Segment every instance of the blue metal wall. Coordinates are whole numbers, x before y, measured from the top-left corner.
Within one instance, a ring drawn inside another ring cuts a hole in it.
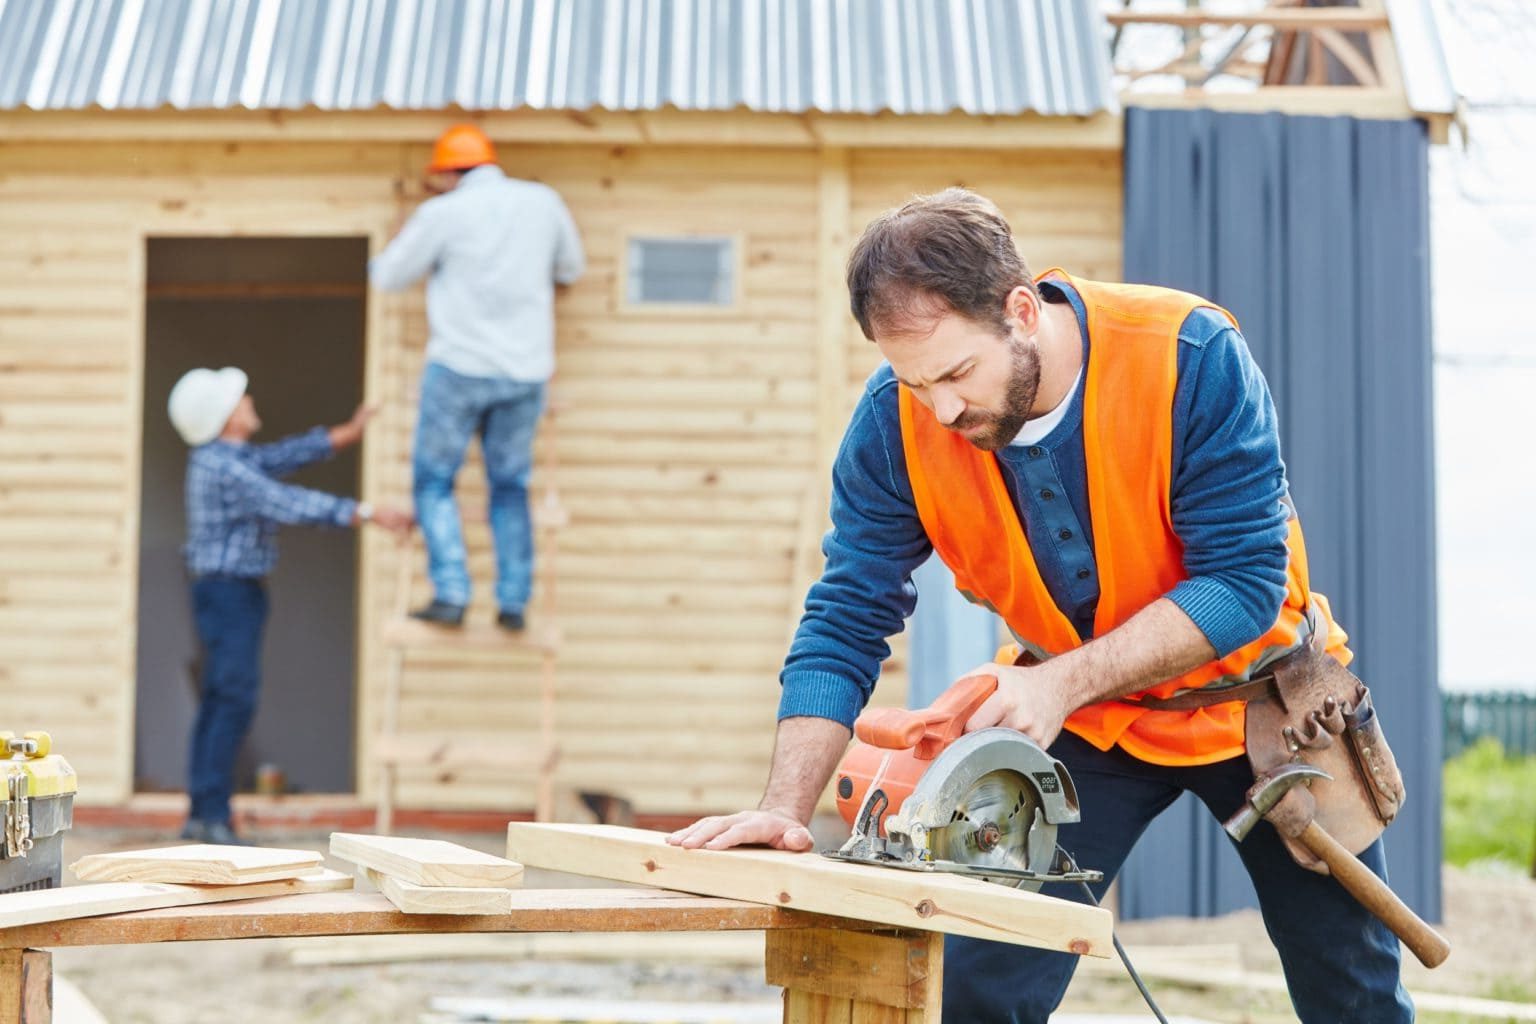
[[[1429,919],[1440,919],[1440,775],[1442,734],[1436,666],[1435,565],[1426,133],[1420,122],[1131,109],[1126,118],[1125,280],[1178,287],[1210,297],[1235,313],[1275,396],[1291,488],[1305,527],[1313,587],[1328,596],[1358,655],[1354,668],[1369,684],[1408,785],[1409,803],[1387,835],[1390,881],[1404,900]],[[1121,914],[1127,918],[1218,913],[1255,903],[1236,853],[1202,806],[1187,796],[1154,823],[1122,875]]]

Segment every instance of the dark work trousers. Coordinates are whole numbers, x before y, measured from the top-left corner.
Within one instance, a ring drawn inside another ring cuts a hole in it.
[[[190,818],[198,821],[229,823],[236,757],[248,732],[256,708],[260,683],[260,653],[269,600],[261,579],[207,575],[192,581],[191,594],[195,624],[202,650],[201,698],[192,733],[189,762]]]
[[[1392,1024],[1413,1021],[1413,1008],[1399,980],[1400,955],[1398,939],[1333,879],[1296,866],[1273,827],[1264,821],[1236,847],[1256,889],[1266,929],[1279,952],[1294,1007],[1303,1024]],[[1138,760],[1117,747],[1105,752],[1064,731],[1049,751],[1066,766],[1079,796],[1082,820],[1059,828],[1058,841],[1082,867],[1104,871],[1105,880],[1094,887],[1096,898],[1103,893],[1150,822],[1187,789],[1223,821],[1240,807],[1253,777],[1245,757],[1197,767],[1165,767]],[[1074,955],[950,935],[945,948],[943,1019],[947,1024],[1044,1024],[1065,993],[1078,958]],[[1379,840],[1360,855],[1366,866],[1385,879],[1384,850]],[[1079,885],[1051,884],[1042,892],[1081,903],[1087,901]],[[1185,864],[1169,864],[1170,873],[1186,870]]]

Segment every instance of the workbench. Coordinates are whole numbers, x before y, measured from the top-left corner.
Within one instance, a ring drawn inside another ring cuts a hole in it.
[[[785,1024],[839,1021],[851,1024],[939,1024],[943,936],[937,933],[903,930],[772,906],[658,890],[605,888],[516,890],[511,914],[482,916],[408,915],[400,913],[381,894],[357,892],[316,893],[136,912],[0,929],[0,1024],[51,1024],[52,948],[276,937],[527,932],[658,932],[764,930],[766,981],[783,988]]]

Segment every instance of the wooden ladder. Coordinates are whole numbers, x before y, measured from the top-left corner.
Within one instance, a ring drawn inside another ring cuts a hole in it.
[[[535,816],[538,821],[553,821],[555,801],[554,775],[560,756],[555,727],[557,659],[563,636],[558,622],[557,579],[557,533],[569,520],[551,481],[531,510],[542,584],[537,610],[522,633],[512,633],[493,623],[467,623],[459,627],[440,626],[408,617],[417,567],[425,562],[425,550],[416,530],[400,546],[393,610],[381,631],[381,640],[389,651],[380,729],[373,746],[372,759],[378,770],[376,830],[385,835],[392,829],[396,793],[402,766],[444,771],[467,767],[495,768],[518,773],[533,772],[537,778]],[[411,651],[501,651],[510,655],[537,657],[539,665],[539,744],[533,751],[514,749],[505,741],[469,740],[453,736],[407,737],[399,732],[400,700],[405,663]],[[541,471],[552,481],[556,466],[552,410],[546,417],[548,457]],[[486,522],[484,514],[469,513],[465,522]]]

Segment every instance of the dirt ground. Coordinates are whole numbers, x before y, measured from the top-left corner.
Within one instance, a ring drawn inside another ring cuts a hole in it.
[[[670,947],[650,952],[632,942],[627,952],[604,960],[566,945],[556,952],[516,950],[462,958],[466,951],[447,945],[440,959],[316,964],[341,949],[336,940],[316,938],[58,950],[55,971],[77,987],[112,1024],[284,1024],[323,1021],[333,1024],[431,1020],[432,997],[564,998],[765,1003],[777,996],[763,981],[761,961],[740,942],[696,955]],[[1265,991],[1263,979],[1278,976],[1278,962],[1256,912],[1242,912],[1211,920],[1171,919],[1125,922],[1118,930],[1166,1014],[1208,1021],[1262,1024],[1294,1020],[1283,992]],[[1455,949],[1448,963],[1431,973],[1410,960],[1404,972],[1410,990],[1536,1003],[1536,882],[1518,875],[1499,877],[1448,869],[1444,877],[1446,917],[1443,928]],[[1099,962],[1079,971],[1062,1012],[1147,1014],[1118,962]],[[164,835],[77,830],[67,836],[65,863],[88,853],[169,843]],[[323,834],[258,836],[269,845],[325,850]],[[1228,987],[1207,987],[1178,979],[1213,972],[1262,980]],[[531,871],[526,886],[591,886],[601,882]],[[434,833],[439,837],[500,854],[496,835]],[[1421,1011],[1422,1022],[1499,1020]],[[346,940],[348,949],[376,947],[399,939]]]

